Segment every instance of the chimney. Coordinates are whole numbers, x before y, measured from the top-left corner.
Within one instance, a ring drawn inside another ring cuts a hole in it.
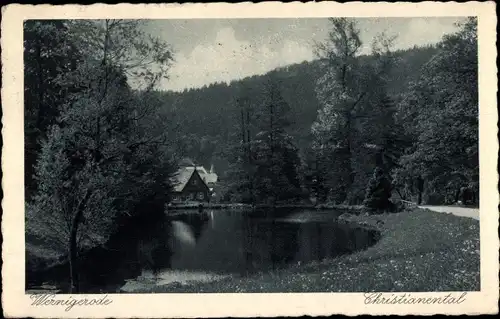
[[[214,172],[214,168],[212,163],[211,165],[210,172],[208,173],[213,174]]]

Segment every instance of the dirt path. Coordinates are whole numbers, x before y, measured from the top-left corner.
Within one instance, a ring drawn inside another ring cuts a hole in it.
[[[465,207],[449,206],[418,206],[421,208],[427,209],[438,212],[445,213],[449,213],[453,214],[457,216],[473,218],[474,219],[479,220],[479,208],[469,208]]]

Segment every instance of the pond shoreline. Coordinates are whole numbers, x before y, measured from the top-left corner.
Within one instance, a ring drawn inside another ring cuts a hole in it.
[[[111,292],[115,291],[135,278],[141,278],[141,272],[133,274],[124,275],[123,280],[109,273],[109,270],[113,273],[123,272],[119,269],[111,270],[119,265],[113,262],[100,264],[96,271],[91,272],[87,270],[92,262],[92,258],[96,257],[101,260],[111,253],[113,254],[112,262],[124,254],[113,250],[113,245],[107,245],[107,247],[96,247],[83,255],[80,262],[85,270],[85,275],[80,274],[85,280],[85,287],[82,292],[89,289],[96,290],[105,290]],[[295,224],[287,218],[291,215],[296,217],[299,215],[303,222],[330,222],[337,221],[339,216],[347,212],[360,213],[355,208],[351,207],[342,206],[342,210],[309,210],[296,209],[292,210],[284,208],[273,210],[260,209],[258,210],[247,210],[245,214],[249,220],[262,224],[264,228],[277,227],[275,223],[267,224],[272,220],[278,222],[285,222],[290,225]],[[181,210],[164,215],[160,213],[164,221],[171,223],[172,226],[177,226],[177,220],[190,226],[193,231],[192,235],[199,236],[199,229],[192,223],[209,225],[210,228],[214,227],[214,223],[211,219],[215,218],[215,222],[219,228],[216,236],[221,236],[220,230],[226,231],[226,226],[234,227],[233,222],[223,222],[229,218],[235,219],[236,224],[242,218],[246,218],[239,211],[229,210],[215,210],[205,209],[200,212],[195,210]],[[43,286],[52,286],[63,292],[68,289],[67,276],[68,267],[66,258],[58,258],[58,260],[51,261],[52,266],[33,268],[28,277],[26,289],[30,290],[35,289],[39,290],[44,289]],[[186,278],[196,279],[198,277],[205,281],[206,278],[216,278],[207,273],[207,276],[200,276],[194,275],[187,269],[191,269],[193,265],[177,265],[176,267],[163,271],[165,276],[172,280],[185,281]],[[246,271],[261,271],[253,268],[259,268],[263,265],[253,264],[253,258]],[[233,247],[235,253],[228,257],[234,262],[240,263],[245,261],[240,261],[234,260],[234,256],[242,252]],[[213,269],[208,272],[213,271],[218,274],[226,274],[229,269],[224,269]],[[255,248],[246,247],[252,249],[257,249],[257,254],[262,253],[264,257],[267,251],[254,247]],[[174,279],[168,272],[183,273]],[[266,232],[258,231],[257,228],[251,228],[266,237]],[[122,238],[118,234],[113,242],[117,243],[116,239]],[[298,227],[302,228],[304,226],[292,226],[293,230]],[[308,227],[307,231],[310,232],[315,230]],[[260,258],[260,255],[251,255],[255,258]],[[221,230],[221,222],[226,224]],[[174,229],[173,234],[177,231],[184,229]],[[268,240],[263,237],[256,240]],[[283,236],[281,229],[278,236]],[[133,228],[137,223],[129,225]],[[233,236],[230,230],[230,239]],[[186,269],[186,271],[178,271],[181,269]],[[210,259],[210,255],[204,257]],[[148,236],[152,235],[150,230]],[[236,226],[240,228],[246,226]],[[281,254],[279,258],[284,258]],[[47,265],[46,260],[43,264]],[[152,280],[146,280],[148,283]],[[81,263],[85,263],[86,267]],[[262,263],[262,260],[257,261]],[[247,228],[249,226],[245,223]],[[199,221],[199,223],[194,222]]]
[[[319,211],[288,215],[289,222],[328,221],[334,218],[340,223],[346,223],[351,226],[379,232],[380,237],[376,243],[364,250],[330,259],[305,263],[290,264],[284,269],[259,272],[246,277],[232,276],[228,278],[212,278],[208,280],[195,281],[142,286],[133,293],[195,293],[204,292],[208,293],[255,292],[316,292],[413,291],[474,291],[480,289],[479,262],[479,221],[435,212],[426,209],[416,208],[397,213],[375,215],[345,213],[338,216],[335,212]],[[122,292],[123,284],[106,292]]]
[[[374,245],[365,250],[331,259],[305,264],[297,264],[285,269],[257,274],[249,277],[223,279],[210,282],[200,283],[159,285],[151,288],[135,291],[137,293],[216,293],[253,292],[355,292],[378,291],[474,291],[480,290],[479,261],[479,225],[477,221],[417,208],[398,213],[377,215],[346,215],[339,219],[360,227],[380,230],[381,239]]]
[[[253,209],[257,210],[262,209],[300,209],[323,210],[332,210],[336,209],[345,210],[345,209],[352,210],[359,210],[364,207],[361,205],[345,205],[323,204],[311,205],[313,204],[289,204],[267,205],[260,204],[258,205],[244,204],[240,203],[236,204],[216,203],[193,203],[191,204],[175,204],[167,205],[166,208],[167,211],[172,210],[184,210],[207,209],[228,209],[237,210],[239,209],[244,210]]]
[[[232,274],[218,274],[207,272],[184,270],[166,269],[155,276],[146,274],[134,279],[128,280],[126,284],[120,288],[120,293],[134,293],[146,290],[150,290],[160,286],[178,289],[187,286],[192,286],[225,280],[232,280],[236,278],[246,278],[248,274],[243,276]],[[353,231],[368,233],[371,239],[366,243],[368,247],[374,245],[380,238],[380,233],[376,224],[373,225],[350,220],[352,214],[346,211],[355,212],[358,216],[361,211],[350,207],[350,210],[338,211],[334,210],[326,211],[327,210],[316,211],[306,210],[294,213],[282,218],[272,218],[273,222],[297,224],[322,223],[333,223],[345,225]],[[301,264],[300,260],[296,265],[294,263],[283,265],[275,270],[280,269],[284,270],[289,268],[293,268]],[[366,249],[362,246],[353,249],[353,251],[346,251],[340,254],[350,254],[361,249]],[[272,270],[259,270],[256,274],[263,274]],[[250,276],[255,276],[255,274],[250,274]],[[357,242],[355,246],[360,245]]]

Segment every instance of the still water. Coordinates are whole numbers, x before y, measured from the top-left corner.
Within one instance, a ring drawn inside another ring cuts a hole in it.
[[[152,274],[158,284],[188,281],[203,281],[215,279],[225,276],[247,276],[253,273],[288,267],[295,264],[330,258],[364,249],[375,243],[378,237],[378,233],[363,228],[336,222],[336,218],[343,212],[328,212],[320,214],[322,218],[310,218],[306,216],[318,216],[318,212],[300,210],[296,211],[267,211],[247,212],[240,210],[205,210],[201,212],[193,211],[172,211],[168,214],[158,213],[155,218],[147,217],[120,227],[120,231],[103,247],[98,247],[80,257],[79,261],[81,292],[88,293],[118,291],[132,282],[138,282],[146,278],[145,274]],[[62,264],[42,273],[34,274],[28,278],[27,286],[35,286],[45,282],[52,282],[63,292],[68,289],[68,264]]]
[[[372,231],[335,222],[333,217],[329,221],[299,222],[282,217],[270,217],[267,213],[253,215],[240,211],[232,211],[214,210],[201,213],[195,212],[173,212],[164,221],[165,225],[158,227],[138,243],[139,262],[141,269],[159,273],[219,274],[246,275],[256,272],[281,268],[294,264],[329,258],[363,249],[375,243],[377,234]],[[166,240],[157,240],[163,236]]]

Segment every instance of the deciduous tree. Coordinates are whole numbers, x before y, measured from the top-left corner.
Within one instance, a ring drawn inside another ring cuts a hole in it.
[[[478,130],[477,46],[477,20],[471,17],[463,24],[458,32],[444,36],[438,47],[439,51],[425,66],[421,75],[413,84],[401,103],[399,112],[403,117],[406,131],[413,139],[413,144],[401,161],[401,168],[396,171],[399,184],[413,185],[417,180],[420,186],[425,184],[428,200],[439,202],[450,201],[457,201],[461,187],[467,187],[477,193],[479,185]],[[421,198],[423,189],[419,186],[419,198]]]
[[[42,148],[42,152],[37,164],[36,177],[40,188],[28,210],[27,220],[28,228],[42,236],[51,237],[67,246],[70,264],[70,289],[77,292],[79,288],[77,261],[79,252],[86,247],[103,243],[110,234],[117,219],[124,214],[133,214],[145,208],[162,210],[169,190],[169,155],[164,153],[165,135],[150,134],[158,123],[154,108],[140,100],[129,86],[129,82],[143,83],[142,88],[152,88],[165,73],[171,60],[171,54],[167,46],[154,39],[147,39],[141,32],[137,21],[106,20],[102,21],[77,20],[68,22],[69,32],[73,38],[82,57],[74,71],[60,73],[57,82],[80,88],[77,92],[69,94],[58,118]]]

